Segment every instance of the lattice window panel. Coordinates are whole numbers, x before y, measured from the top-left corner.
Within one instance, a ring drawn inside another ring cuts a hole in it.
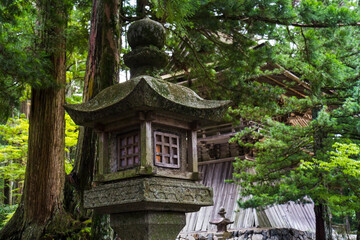
[[[118,170],[121,170],[131,168],[135,166],[139,166],[140,164],[140,146],[139,139],[140,137],[139,132],[134,132],[127,134],[118,136]]]
[[[158,166],[172,168],[180,168],[179,144],[179,136],[173,134],[161,132],[156,131],[158,132],[154,132],[155,160],[155,165]]]

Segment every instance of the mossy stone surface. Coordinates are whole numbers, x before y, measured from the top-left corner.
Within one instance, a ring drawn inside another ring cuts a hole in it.
[[[160,79],[148,76],[138,76],[126,82],[114,85],[104,90],[91,100],[85,103],[79,104],[69,104],[64,106],[67,111],[77,125],[93,126],[107,119],[122,116],[130,112],[145,111],[151,111],[169,114],[175,114],[182,117],[184,120],[191,121],[195,120],[206,123],[213,123],[217,121],[221,121],[230,101],[205,100],[198,96],[195,92],[188,88],[183,86],[167,82]]]
[[[84,207],[92,209],[100,213],[104,213],[108,214],[135,211],[163,211],[192,212],[197,211],[204,206],[210,206],[214,203],[212,199],[213,195],[212,189],[192,181],[159,177],[141,177],[130,179],[122,180],[118,182],[101,185],[95,187],[90,190],[85,191],[84,196]]]
[[[152,46],[148,47],[144,47],[138,48],[124,55],[124,64],[130,68],[131,76],[134,77],[142,75],[156,76],[159,70],[166,66],[168,59],[167,55],[162,51],[161,51],[155,47]]]
[[[111,224],[112,228],[116,231],[119,237],[123,240],[174,240],[185,225],[186,221],[185,214],[180,212],[168,212],[146,211],[139,212],[135,212],[118,214],[111,214]]]
[[[150,19],[150,18],[146,17],[146,18],[136,21],[130,25],[127,35],[129,44],[133,50],[139,47],[149,46],[151,45],[155,46],[160,49],[164,46],[165,42],[165,30],[163,26],[159,23]]]

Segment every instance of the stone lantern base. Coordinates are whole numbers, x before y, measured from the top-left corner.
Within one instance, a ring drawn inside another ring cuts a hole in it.
[[[177,236],[181,230],[185,225],[186,221],[185,217],[185,213],[179,212],[171,212],[149,211],[142,211],[140,212],[136,212],[115,214],[111,214],[111,226],[121,239],[122,240],[175,240]]]
[[[90,190],[85,191],[84,204],[85,208],[91,208],[100,213],[110,214],[111,218],[110,224],[115,231],[122,240],[175,240],[177,236],[186,223],[185,213],[197,211],[204,206],[209,206],[213,204],[212,197],[212,189],[189,180],[165,178],[161,177],[141,177],[139,178],[127,179],[116,182],[99,185]]]
[[[159,177],[141,177],[139,178],[127,179],[112,183],[106,183],[95,187],[90,190],[85,191],[84,196],[84,207],[92,209],[100,213],[107,214],[111,214],[127,212],[152,211],[175,212],[193,212],[197,211],[204,206],[210,206],[213,204],[212,197],[212,189],[189,180],[175,179]]]

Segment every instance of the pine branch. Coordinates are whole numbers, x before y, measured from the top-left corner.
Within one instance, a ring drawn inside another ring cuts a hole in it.
[[[308,63],[311,64],[309,52],[307,39],[304,34],[302,27],[301,29],[301,34],[304,40],[305,50],[305,52],[307,60]]]
[[[190,49],[194,55],[196,61],[199,65],[203,71],[208,80],[218,85],[224,89],[231,90],[233,89],[231,89],[220,82],[216,82],[213,80],[212,79],[210,75],[209,77],[208,71],[205,66],[200,59],[196,50],[190,38],[186,35],[183,37],[177,32],[176,31],[171,29],[172,28],[167,28],[172,32],[184,42]]]
[[[343,59],[353,56],[360,54],[360,51],[357,51],[355,52],[341,56],[338,58]]]
[[[237,20],[246,22],[247,21],[260,21],[266,23],[281,25],[285,26],[289,26],[305,28],[324,28],[339,27],[356,26],[360,26],[360,22],[344,23],[333,24],[323,23],[314,23],[310,24],[294,22],[287,22],[293,19],[291,18],[275,19],[258,16],[237,16],[219,15],[221,16],[216,16],[217,19],[226,20]]]

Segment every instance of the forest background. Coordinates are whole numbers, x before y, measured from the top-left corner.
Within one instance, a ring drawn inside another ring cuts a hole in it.
[[[5,0],[0,3],[0,116],[3,124],[0,128],[0,169],[2,194],[1,213],[2,225],[7,222],[0,232],[0,239],[40,239],[46,237],[58,239],[64,236],[75,239],[106,239],[111,233],[108,216],[92,214],[82,208],[83,191],[91,187],[92,176],[96,162],[96,135],[89,129],[76,127],[69,117],[65,116],[62,106],[66,102],[74,103],[89,100],[105,87],[129,80],[121,56],[128,51],[125,34],[130,23],[147,15],[163,24],[167,31],[168,37],[165,49],[170,57],[170,63],[160,74],[182,72],[193,89],[205,89],[205,97],[213,99],[231,99],[234,103],[227,117],[236,124],[240,121],[252,122],[232,139],[256,155],[255,161],[239,160],[234,165],[237,171],[235,184],[241,184],[243,197],[252,196],[250,200],[239,203],[243,207],[264,207],[268,205],[290,201],[306,201],[308,196],[315,202],[316,239],[331,239],[331,223],[347,221],[353,230],[360,229],[360,180],[359,141],[360,137],[359,70],[360,39],[359,34],[360,17],[358,1],[272,0],[195,0],[150,1],[94,0],[39,1]],[[289,82],[281,88],[255,81],[258,76],[280,73],[287,70],[300,77],[298,83],[306,88],[306,96],[301,98],[286,95],[286,91],[295,83]],[[292,126],[283,121],[291,114],[301,114],[311,112],[312,120],[306,127]],[[279,64],[281,68],[265,70],[265,64]]]

